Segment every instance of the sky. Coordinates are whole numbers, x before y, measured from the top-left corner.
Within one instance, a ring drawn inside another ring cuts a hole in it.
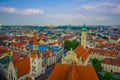
[[[68,24],[75,25],[81,25],[84,23],[88,25],[120,25],[120,0],[0,0],[0,22],[1,24],[10,25],[70,25]]]

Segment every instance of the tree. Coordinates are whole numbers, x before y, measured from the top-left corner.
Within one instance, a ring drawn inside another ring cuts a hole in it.
[[[102,67],[101,63],[98,59],[94,58],[92,61],[94,67],[96,71],[97,72],[102,71]]]
[[[69,48],[75,49],[79,44],[79,42],[75,40],[73,41],[65,40],[64,43],[64,49],[69,50],[71,49]]]
[[[68,50],[71,48],[71,41],[67,40],[65,40],[64,43],[64,47],[67,51]]]
[[[110,72],[106,72],[104,76],[104,80],[114,80],[112,74]]]
[[[97,73],[97,74],[99,78],[99,80],[104,80],[104,76],[100,73]]]
[[[108,40],[108,37],[104,36],[101,38]]]
[[[71,44],[72,49],[75,49],[79,44],[79,42],[77,41],[72,41]]]

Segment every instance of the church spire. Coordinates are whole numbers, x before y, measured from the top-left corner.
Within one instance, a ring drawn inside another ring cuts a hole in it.
[[[34,45],[38,45],[37,39],[37,35],[38,34],[34,33],[33,44]]]
[[[34,33],[33,44],[33,50],[37,50],[38,48],[38,44],[37,37],[37,33]]]

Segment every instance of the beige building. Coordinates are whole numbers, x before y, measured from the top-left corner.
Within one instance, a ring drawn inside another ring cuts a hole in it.
[[[100,60],[102,60],[106,58],[108,58],[117,59],[118,57],[118,51],[112,50],[106,50],[93,48],[88,48],[87,52],[88,52],[90,60],[91,59],[92,59],[96,58]]]
[[[66,56],[63,55],[62,60],[62,64],[70,64],[74,63],[74,62],[78,64],[87,65],[89,60],[88,54],[86,50],[85,50],[83,46],[79,45],[81,46],[79,46],[74,50],[71,49],[71,50],[66,53]]]
[[[104,71],[113,72],[120,73],[120,59],[117,59],[105,58],[102,62],[103,69]]]

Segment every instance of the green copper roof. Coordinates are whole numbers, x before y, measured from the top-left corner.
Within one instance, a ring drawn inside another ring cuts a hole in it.
[[[18,74],[18,68],[16,68],[16,74]]]
[[[87,31],[87,28],[85,27],[85,23],[82,28],[82,31]]]
[[[12,54],[13,56],[12,50],[9,56],[9,60],[12,61]]]
[[[48,61],[47,60],[45,56],[44,58],[44,62]]]

